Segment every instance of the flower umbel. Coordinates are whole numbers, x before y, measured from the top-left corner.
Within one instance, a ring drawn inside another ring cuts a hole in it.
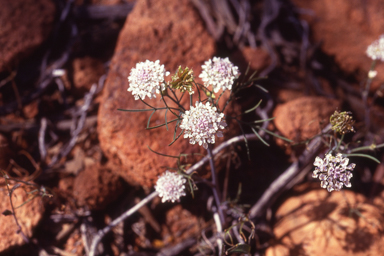
[[[164,65],[159,65],[160,61],[158,60],[154,62],[147,60],[145,62],[137,63],[136,68],[132,68],[129,77],[128,76],[129,86],[128,91],[132,91],[132,94],[137,101],[140,98],[144,100],[146,96],[151,99],[152,97],[156,99],[156,94],[160,94],[160,89],[162,92],[165,88],[164,77],[169,75],[169,72],[165,71]]]
[[[170,201],[174,202],[179,200],[181,196],[185,196],[185,188],[184,184],[186,180],[182,175],[175,173],[169,172],[168,170],[161,176],[159,176],[158,180],[155,186],[155,191],[159,192],[159,196],[162,197],[162,202]]]
[[[209,147],[207,143],[215,144],[215,134],[219,137],[223,136],[222,132],[218,129],[224,129],[227,125],[225,120],[221,120],[225,117],[223,113],[218,113],[216,107],[210,105],[210,103],[203,104],[202,102],[196,102],[195,107],[191,106],[190,110],[185,112],[182,116],[182,121],[180,125],[180,128],[185,130],[184,138],[189,138],[191,144],[195,144],[196,142],[201,146],[202,144],[205,149]]]
[[[340,112],[336,110],[331,116],[330,118],[330,122],[332,126],[332,130],[333,130],[341,134],[344,134],[349,132],[353,132],[355,131],[353,125],[355,122],[350,115],[352,113],[350,112]]]
[[[240,73],[237,66],[235,66],[230,62],[228,58],[212,57],[214,58],[205,62],[205,65],[202,65],[202,72],[199,76],[203,81],[206,86],[212,85],[214,93],[217,93],[221,88],[224,92],[226,89],[231,90],[235,79],[239,77]]]
[[[374,41],[371,45],[369,45],[366,51],[367,56],[371,58],[373,60],[379,60],[384,61],[384,35],[381,35],[379,39]]]
[[[344,159],[340,153],[336,155],[336,157],[331,154],[327,154],[324,159],[324,160],[317,156],[314,163],[315,169],[312,175],[313,178],[318,178],[321,182],[321,187],[326,189],[330,192],[334,190],[338,191],[342,189],[343,185],[347,187],[351,187],[350,179],[353,176],[351,171],[355,168],[356,164],[352,163],[348,165],[349,160],[346,156]]]

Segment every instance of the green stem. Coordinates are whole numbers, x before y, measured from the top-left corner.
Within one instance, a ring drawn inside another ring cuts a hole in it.
[[[343,141],[345,134],[342,134],[340,139],[338,143],[336,149],[335,147],[335,152],[337,152],[340,146],[342,141]]]

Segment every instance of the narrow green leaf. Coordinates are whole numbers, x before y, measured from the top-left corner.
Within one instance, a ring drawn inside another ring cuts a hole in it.
[[[261,86],[257,84],[254,85],[263,91],[267,93],[270,92],[268,90]]]
[[[167,117],[168,107],[167,110],[165,112],[165,119],[166,129],[168,132],[168,128]]]
[[[244,113],[248,113],[254,111],[258,106],[259,108],[260,103],[261,105],[262,100],[260,100],[255,106],[250,109],[249,109],[245,111],[244,112]]]
[[[140,112],[153,111],[165,109],[168,109],[166,108],[159,108],[155,109],[155,108],[153,109],[117,109],[118,111],[133,112]]]
[[[257,71],[254,71],[250,77],[248,81],[251,81],[253,78],[257,73]]]
[[[267,146],[269,147],[270,145],[263,139],[262,138],[252,126],[251,128],[252,130],[255,134],[260,140],[262,142]]]
[[[379,164],[380,164],[380,161],[376,158],[372,156],[365,154],[342,154],[348,157],[364,157],[372,160]]]
[[[245,75],[246,77],[250,69],[250,63],[248,63],[244,76]]]
[[[148,130],[157,128],[167,125],[164,123],[156,126],[150,127],[145,128]],[[179,120],[178,118],[176,119],[174,119],[168,122],[168,124],[176,121]]]
[[[148,146],[150,145],[147,145],[148,149],[152,152],[159,155],[172,158],[177,158],[178,160],[179,156],[174,156],[161,153],[158,152],[153,150]]]
[[[17,209],[23,206],[29,202],[31,201],[38,196],[37,194],[29,198],[24,202],[20,205],[16,207],[13,208],[16,209]]]
[[[227,250],[226,254],[230,253],[230,254],[234,253],[238,253],[249,254],[251,250],[251,246],[247,244],[238,244],[233,247]]]
[[[147,126],[147,130],[149,127],[150,121],[153,115],[156,111],[155,109],[151,114],[148,119]]]
[[[261,120],[257,120],[252,123],[262,123],[268,121],[274,120],[276,117],[272,117],[270,118]]]
[[[262,130],[271,135],[286,141],[292,143],[293,141],[289,139],[279,135],[275,133],[261,127],[257,126],[258,129]]]
[[[178,136],[167,146],[171,146],[182,134],[184,130],[182,130]]]

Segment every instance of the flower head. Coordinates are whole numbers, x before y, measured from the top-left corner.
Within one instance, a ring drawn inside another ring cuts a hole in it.
[[[321,187],[326,188],[330,192],[334,190],[339,191],[344,185],[347,187],[351,187],[350,179],[353,176],[351,171],[355,168],[356,164],[352,163],[348,165],[349,160],[346,156],[344,159],[340,153],[336,155],[336,157],[331,154],[327,154],[324,159],[324,160],[317,156],[314,163],[315,169],[312,175],[313,178],[318,178],[321,182]]]
[[[128,91],[132,91],[135,100],[141,99],[145,99],[146,96],[151,99],[152,97],[156,99],[156,94],[160,94],[160,89],[162,92],[165,88],[164,77],[169,75],[169,72],[165,72],[164,65],[159,64],[160,61],[158,60],[154,62],[147,60],[145,62],[141,62],[136,64],[136,68],[132,68],[129,77],[128,76],[129,86]]]
[[[175,173],[170,172],[167,170],[163,175],[159,177],[155,186],[155,190],[158,192],[160,197],[162,197],[162,202],[170,201],[174,202],[179,200],[181,196],[185,196],[185,188],[184,184],[186,180],[182,175]]]
[[[367,56],[374,60],[378,59],[379,60],[384,61],[384,35],[381,35],[379,39],[374,41],[371,45],[369,45],[366,51]]]
[[[225,117],[223,113],[218,113],[216,107],[210,105],[210,103],[203,104],[202,102],[196,102],[195,107],[191,106],[190,110],[185,112],[182,116],[182,122],[180,128],[185,130],[184,138],[189,138],[191,144],[195,144],[196,142],[201,146],[202,144],[204,148],[208,148],[208,143],[215,144],[215,134],[219,137],[223,136],[222,132],[218,129],[224,129],[227,125],[225,120],[221,120]]]
[[[202,65],[202,72],[199,76],[203,81],[206,86],[212,85],[214,93],[217,93],[221,88],[224,92],[226,89],[231,90],[235,79],[239,77],[240,74],[237,66],[235,66],[230,62],[228,58],[212,57],[214,58],[205,62],[205,65]]]

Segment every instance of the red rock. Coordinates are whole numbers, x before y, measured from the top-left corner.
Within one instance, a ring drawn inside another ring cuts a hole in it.
[[[249,70],[250,68],[249,74],[252,74],[254,71],[258,71],[259,73],[270,64],[270,57],[268,53],[264,48],[260,47],[258,48],[244,47],[244,48],[240,50],[235,52],[231,57],[232,57],[234,63],[237,64],[241,73],[245,72],[249,64]]]
[[[44,207],[41,201],[41,197],[37,197],[15,210],[16,216],[24,234],[28,237],[32,236],[33,229],[38,223],[42,217],[44,211]],[[0,243],[0,253],[14,246],[20,245],[24,244],[24,240],[20,234],[16,233],[18,229],[13,216],[11,215],[7,216],[1,215],[0,218],[0,234],[1,238]],[[20,206],[22,204],[27,201],[29,197],[26,193],[31,191],[35,189],[35,187],[29,186],[23,186],[27,190],[25,191],[21,188],[16,189],[13,193],[12,200],[14,207]],[[0,208],[2,213],[6,210],[11,210],[10,200],[8,194],[7,190],[5,187],[0,194]],[[4,180],[2,178],[2,183]]]
[[[176,160],[154,154],[146,147],[148,146],[157,151],[171,155],[177,155],[181,153],[202,152],[200,147],[196,145],[192,146],[182,137],[170,147],[166,146],[173,140],[173,126],[169,125],[171,130],[167,132],[166,127],[152,130],[144,130],[150,113],[146,112],[138,113],[119,112],[117,108],[128,109],[141,109],[148,108],[140,101],[135,101],[131,93],[127,92],[128,84],[127,78],[131,69],[136,63],[148,60],[154,61],[159,60],[172,74],[180,65],[192,68],[197,77],[200,73],[202,63],[212,57],[215,51],[214,41],[204,27],[199,15],[189,1],[185,0],[178,1],[168,0],[145,1],[139,0],[128,17],[119,38],[111,64],[109,73],[103,93],[98,116],[98,126],[100,145],[106,156],[117,166],[115,170],[128,182],[135,185],[139,184],[150,188],[157,179],[158,175],[165,171],[165,166],[175,166]],[[151,125],[156,125],[164,122],[164,111],[159,114],[152,117]],[[155,106],[163,106],[158,98],[145,101]]]
[[[55,6],[52,0],[1,0],[0,17],[0,72],[11,69],[23,58],[29,54],[45,40],[51,31],[55,16]]]
[[[122,183],[118,176],[109,169],[101,166],[95,165],[87,168],[83,171],[75,178],[73,186],[73,194],[79,206],[87,206],[91,210],[97,210],[104,209],[108,204],[112,202],[121,194],[122,190]]]
[[[74,59],[72,63],[73,69],[73,82],[74,86],[82,92],[88,92],[91,87],[94,83],[98,83],[99,79],[105,72],[103,64],[100,60],[86,56],[88,57]]]
[[[337,100],[324,98],[325,97],[316,97],[304,96],[277,106],[274,111],[273,116],[275,117],[274,121],[276,128],[280,131],[282,135],[289,139],[296,141],[301,141],[310,138],[319,133],[326,123],[329,123],[329,118],[339,106],[340,104]],[[320,122],[322,122],[323,126],[320,128]]]
[[[365,53],[367,48],[373,41],[378,39],[380,35],[384,33],[384,2],[379,0],[365,1],[335,0],[292,0],[299,7],[314,10],[315,16],[303,16],[310,24],[314,40],[322,42],[322,50],[329,55],[334,56],[336,61],[341,68],[350,73],[354,72],[358,69],[367,73],[371,65],[372,61]],[[378,71],[377,80],[384,83],[384,73]],[[375,70],[383,70],[384,63],[378,62]],[[379,85],[379,83],[375,83],[375,87]],[[366,75],[360,78],[365,79]]]
[[[383,220],[383,213],[374,205],[369,204],[364,196],[355,193],[351,191],[337,192],[330,193],[323,189],[301,193],[297,196],[292,197],[285,201],[276,212],[276,223],[274,229],[275,238],[271,245],[266,252],[266,256],[301,255],[321,256],[326,255],[350,256],[381,255],[384,248],[384,239],[381,234]],[[361,216],[355,213],[358,212]]]
[[[178,244],[187,239],[193,237],[197,237],[201,234],[201,230],[205,223],[203,219],[197,217],[187,210],[183,209],[181,205],[177,205],[169,210],[166,214],[166,223],[162,229],[162,236],[164,241],[163,245],[168,246],[171,244],[174,245]]]

